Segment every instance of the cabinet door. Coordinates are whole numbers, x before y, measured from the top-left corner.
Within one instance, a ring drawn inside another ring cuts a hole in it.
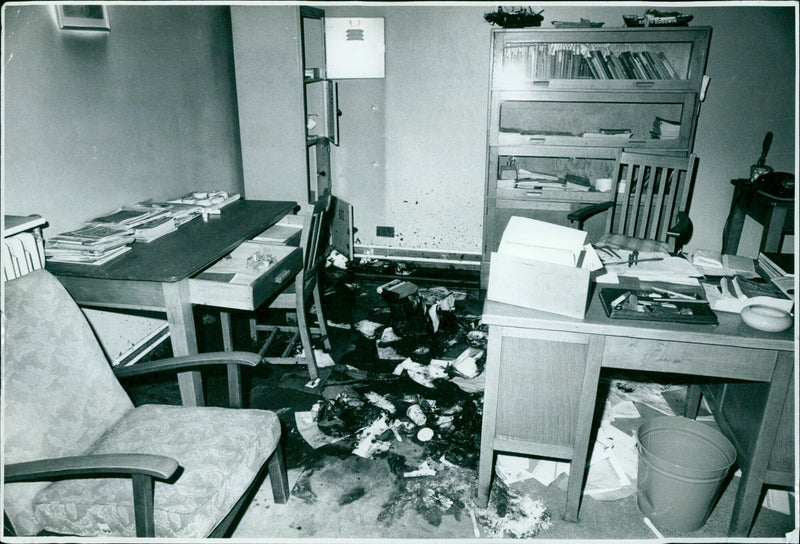
[[[539,29],[504,31],[495,31],[492,83],[494,89],[550,89],[699,91],[705,66],[710,29],[705,27],[651,30],[653,29]]]
[[[309,202],[314,202],[327,191],[330,192],[332,188],[330,170],[330,147],[329,142],[325,139],[318,139],[308,146],[308,194]]]
[[[653,149],[689,149],[693,135],[696,95],[688,93],[649,93],[527,92],[504,91],[494,93],[490,114],[489,145],[530,145],[615,147]]]

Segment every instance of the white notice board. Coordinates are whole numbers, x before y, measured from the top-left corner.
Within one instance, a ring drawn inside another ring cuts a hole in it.
[[[328,79],[383,78],[385,73],[384,66],[384,18],[325,18],[325,26],[326,74]]]

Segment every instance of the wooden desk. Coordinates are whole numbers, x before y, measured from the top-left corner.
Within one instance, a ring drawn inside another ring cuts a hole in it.
[[[751,393],[739,391],[740,402],[727,410],[711,403],[720,427],[735,445],[742,474],[730,526],[730,536],[747,536],[754,517],[763,482],[769,482],[768,469],[778,429],[787,430],[781,420],[794,422],[794,403],[787,407],[792,413],[784,416],[784,402],[792,396],[794,345],[792,331],[777,334],[758,332],[744,324],[738,314],[719,313],[719,325],[688,325],[607,319],[595,292],[584,321],[489,301],[484,305],[483,322],[489,326],[479,477],[478,503],[487,504],[496,450],[572,460],[572,469],[567,490],[565,519],[577,521],[589,449],[600,367],[693,375],[702,383],[704,377],[738,380],[735,386],[751,387]],[[737,424],[728,424],[730,417],[738,418]]]
[[[149,243],[133,243],[131,251],[104,265],[93,266],[48,262],[45,267],[57,276],[79,305],[123,309],[166,312],[173,352],[177,356],[196,353],[198,349],[188,279],[229,253],[245,240],[249,239],[275,223],[296,208],[296,203],[284,201],[255,201],[239,200],[222,209],[220,215],[195,219],[183,225],[176,231]],[[185,404],[202,406],[205,402],[198,371],[190,371],[178,375],[182,398]]]
[[[794,199],[782,199],[774,197],[760,191],[754,191],[749,179],[735,179],[731,181],[735,188],[730,210],[723,234],[722,254],[737,254],[745,217],[749,216],[762,225],[763,229],[759,251],[764,252],[780,252],[783,236],[794,232]]]

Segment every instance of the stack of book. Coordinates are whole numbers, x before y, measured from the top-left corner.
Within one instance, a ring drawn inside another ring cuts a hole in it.
[[[168,201],[173,204],[185,204],[201,207],[201,213],[208,214],[219,214],[222,208],[240,199],[241,195],[237,193],[231,194],[225,191],[196,191]]]
[[[651,134],[654,139],[678,139],[680,132],[680,123],[671,121],[658,117],[656,117]]]
[[[758,263],[762,269],[770,279],[778,277],[794,277],[794,254],[772,253],[768,253],[760,252],[758,259]]]
[[[134,229],[135,240],[147,243],[157,239],[169,233],[177,230],[176,220],[170,214],[165,214],[154,218],[144,223],[137,225]]]
[[[134,241],[134,230],[124,226],[96,224],[88,224],[80,228],[56,235],[46,241],[45,248],[45,254],[47,259],[52,262],[74,263],[92,265],[101,265],[131,250],[130,244]]]
[[[165,214],[163,211],[136,207],[123,207],[109,214],[95,218],[89,221],[88,224],[103,225],[108,225],[132,228],[149,221],[154,218]]]
[[[772,283],[780,289],[785,294],[793,300],[795,292],[794,263],[794,254],[774,253],[768,253],[760,252],[758,259],[758,263],[760,268]]]
[[[529,79],[628,79],[659,80],[680,79],[681,77],[663,51],[638,48],[632,45],[605,44],[553,43],[520,44],[514,43],[505,46],[503,53],[504,73],[520,73]]]
[[[133,229],[135,241],[150,242],[177,229],[176,223],[169,210],[143,206],[133,206],[135,207],[122,208],[111,214],[93,219],[88,224],[124,227]]]
[[[204,209],[203,207],[198,205],[167,202],[156,202],[150,200],[141,202],[136,205],[136,209],[150,209],[164,212],[172,217],[177,227],[179,227],[201,215]]]

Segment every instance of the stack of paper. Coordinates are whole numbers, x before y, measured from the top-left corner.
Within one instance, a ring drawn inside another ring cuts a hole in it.
[[[691,259],[692,264],[700,270],[705,276],[728,276],[741,275],[747,277],[755,278],[759,276],[755,269],[754,260],[747,257],[725,254],[711,250],[700,249],[693,252]]]
[[[204,209],[202,206],[170,202],[163,202],[145,201],[140,203],[134,208],[141,209],[149,209],[163,211],[173,218],[177,227],[182,225],[201,215]]]
[[[680,123],[666,120],[657,116],[653,124],[653,130],[650,134],[656,139],[678,139],[680,132]]]
[[[170,215],[165,214],[138,225],[134,228],[135,240],[147,243],[152,241],[177,230],[175,219]]]
[[[221,213],[221,209],[241,198],[239,193],[230,194],[225,191],[196,191],[168,201],[169,203],[186,204],[200,206],[203,213],[212,214],[217,214]]]
[[[78,263],[82,264],[97,265],[103,264],[130,250],[129,244],[134,241],[134,233],[132,228],[112,225],[89,224],[75,230],[59,234],[46,241],[45,248],[45,254],[48,260],[55,262]]]
[[[718,286],[709,282],[702,283],[708,301],[713,310],[726,312],[739,313],[746,306],[754,304],[764,305],[780,309],[787,312],[791,311],[794,304],[792,298],[786,297],[783,293],[767,284],[759,284],[741,277],[736,276],[731,279],[722,277]]]
[[[164,215],[165,211],[143,208],[133,207],[131,208],[121,208],[110,214],[95,218],[88,222],[89,224],[108,225],[123,227],[135,227],[156,218]]]

